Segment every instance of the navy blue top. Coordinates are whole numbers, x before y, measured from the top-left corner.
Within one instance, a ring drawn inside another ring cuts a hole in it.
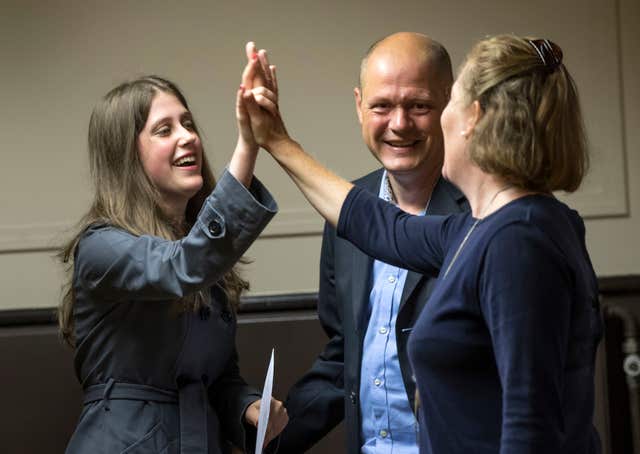
[[[578,214],[551,196],[531,195],[515,200],[480,221],[460,251],[448,274],[441,273],[430,299],[415,324],[409,340],[409,354],[421,399],[420,418],[420,453],[450,454],[459,453],[538,453],[587,454],[600,452],[600,442],[592,422],[594,403],[594,370],[596,346],[602,335],[602,323],[598,305],[597,281],[584,242],[584,225]],[[391,264],[434,275],[447,268],[476,219],[469,213],[446,216],[412,216],[355,187],[345,201],[339,219],[338,234],[352,242],[366,253]]]

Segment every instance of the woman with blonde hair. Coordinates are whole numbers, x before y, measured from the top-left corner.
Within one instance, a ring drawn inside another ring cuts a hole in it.
[[[279,115],[275,93],[268,87],[255,87],[243,100],[248,110],[255,139],[273,155],[320,213],[337,228],[338,233],[372,256],[394,265],[439,276],[431,297],[413,328],[407,345],[420,396],[420,452],[425,453],[541,453],[584,454],[601,452],[599,438],[593,426],[595,352],[602,333],[596,277],[586,249],[584,223],[578,214],[553,196],[552,191],[576,191],[587,169],[586,141],[576,87],[562,60],[562,50],[551,41],[504,35],[482,40],[472,48],[454,85],[450,101],[441,117],[445,146],[443,176],[460,188],[469,201],[472,212],[447,216],[411,216],[343,180],[322,167],[288,136]]]
[[[278,206],[264,186],[253,175],[257,149],[244,113],[238,108],[239,140],[229,166],[216,184],[210,169],[193,116],[182,93],[172,81],[149,75],[114,87],[95,107],[89,123],[89,158],[95,193],[93,205],[81,221],[79,231],[62,252],[62,259],[70,265],[70,282],[59,311],[61,334],[75,349],[75,369],[84,391],[84,404],[78,425],[68,446],[67,453],[228,453],[233,445],[245,449],[253,442],[244,424],[257,425],[261,396],[240,377],[235,343],[236,321],[235,311],[241,292],[249,286],[238,274],[235,265],[276,212]],[[272,401],[268,440],[280,432],[288,420],[281,402]]]

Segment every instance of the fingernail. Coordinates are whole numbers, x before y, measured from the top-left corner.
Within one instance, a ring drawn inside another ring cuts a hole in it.
[[[244,84],[240,84],[240,87],[238,87],[242,90],[246,89],[245,88],[245,85]]]
[[[252,57],[252,61],[253,59],[254,61],[257,60],[258,56],[256,53],[253,53]]]

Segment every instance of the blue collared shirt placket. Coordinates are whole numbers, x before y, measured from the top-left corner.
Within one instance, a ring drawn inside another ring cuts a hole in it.
[[[407,399],[398,357],[395,328],[396,319],[407,274],[406,270],[375,260],[373,266],[373,286],[370,294],[368,311],[369,315],[367,329],[363,344],[360,387],[360,407],[362,418],[361,432],[363,443],[360,451],[364,454],[417,454],[418,450],[416,433],[417,427],[416,421]],[[384,171],[379,196],[388,201],[393,201],[386,173]]]

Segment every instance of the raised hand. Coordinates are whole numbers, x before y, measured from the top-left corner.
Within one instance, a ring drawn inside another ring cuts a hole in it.
[[[275,67],[270,67],[264,50],[256,51],[254,43],[250,42],[245,49],[248,61],[242,74],[241,84],[236,94],[236,115],[238,130],[238,141],[229,165],[229,170],[232,175],[248,188],[251,183],[259,147],[252,130],[250,118],[243,100],[244,95],[255,87],[267,87],[277,92],[277,87],[274,83]]]
[[[254,140],[260,145],[269,150],[272,143],[288,139],[288,134],[280,116],[278,105],[278,86],[275,66],[270,64],[265,50],[256,51],[254,42],[249,42],[246,47],[248,62],[243,75],[243,83],[241,87],[244,91],[239,102],[239,109],[242,113],[244,121],[249,123]]]
[[[266,51],[261,50],[256,53],[254,44],[250,42],[247,46],[247,54],[250,60],[242,79],[247,83],[239,101],[243,112],[248,116],[250,127],[255,141],[269,152],[284,169],[319,213],[333,225],[337,223],[341,207],[352,185],[323,167],[302,149],[300,145],[289,137],[279,112],[278,101],[278,85],[274,66],[269,64]]]

